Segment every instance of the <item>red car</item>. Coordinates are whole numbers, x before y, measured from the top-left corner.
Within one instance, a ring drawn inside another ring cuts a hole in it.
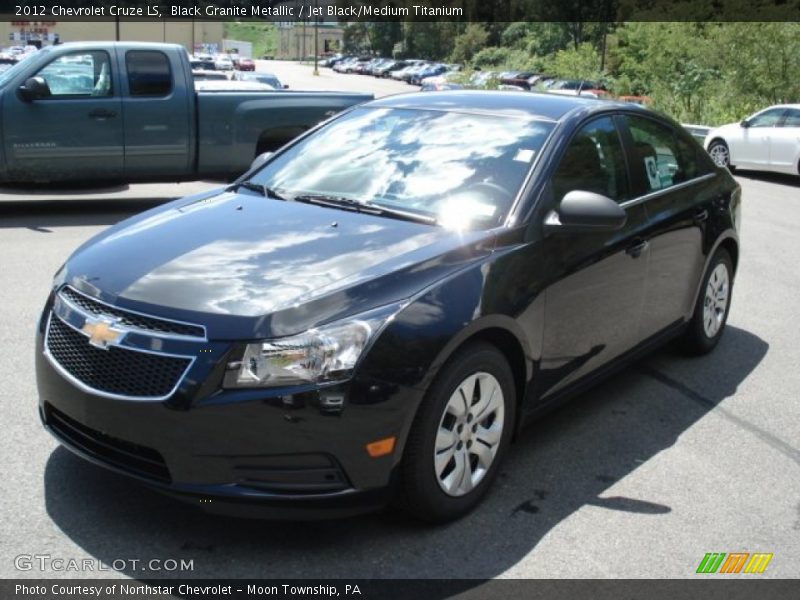
[[[238,62],[237,69],[241,71],[255,71],[255,62],[250,58],[241,58]]]

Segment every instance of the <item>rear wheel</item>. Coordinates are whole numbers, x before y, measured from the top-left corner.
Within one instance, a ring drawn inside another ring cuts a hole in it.
[[[723,333],[728,318],[733,280],[733,268],[730,254],[724,249],[720,248],[713,256],[704,279],[691,321],[684,337],[684,347],[690,354],[704,354],[710,352],[717,344]]]
[[[479,503],[495,479],[510,440],[515,414],[515,392],[513,374],[503,354],[492,345],[481,342],[465,346],[442,369],[425,398],[409,435],[402,467],[402,507],[419,518],[435,522],[445,522],[463,516]]]

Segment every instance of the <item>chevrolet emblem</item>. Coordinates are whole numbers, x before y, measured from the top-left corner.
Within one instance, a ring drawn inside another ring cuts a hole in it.
[[[99,349],[107,350],[110,345],[115,345],[120,341],[125,332],[114,327],[115,322],[106,320],[96,319],[87,319],[81,330],[89,336],[89,344]]]

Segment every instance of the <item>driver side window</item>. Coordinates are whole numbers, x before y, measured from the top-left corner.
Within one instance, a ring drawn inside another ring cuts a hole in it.
[[[621,142],[615,125],[611,117],[603,117],[586,124],[571,140],[552,179],[553,190],[556,200],[560,201],[568,192],[578,190],[593,192],[607,197],[618,202],[628,199],[625,162]]]
[[[111,76],[111,68],[109,55],[103,51],[92,51],[90,52],[78,52],[61,56],[46,65],[35,75],[44,79],[50,91],[50,96],[54,98],[107,97],[113,95]]]

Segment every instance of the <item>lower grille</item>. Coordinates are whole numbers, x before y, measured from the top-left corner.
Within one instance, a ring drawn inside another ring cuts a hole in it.
[[[92,390],[107,394],[132,398],[164,398],[171,394],[192,362],[190,358],[183,358],[140,352],[118,347],[102,349],[90,345],[88,338],[64,323],[56,315],[51,315],[46,342],[47,351],[54,361],[72,377]]]
[[[276,456],[270,457],[241,457],[234,459],[233,470],[237,483],[250,488],[278,493],[307,494],[341,491],[350,486],[344,473],[336,461],[326,455],[316,454],[303,455]]]
[[[45,419],[49,427],[63,440],[77,449],[109,465],[142,477],[165,483],[171,483],[170,473],[161,455],[153,449],[115,438],[90,428],[74,420],[46,403],[45,408]]]

